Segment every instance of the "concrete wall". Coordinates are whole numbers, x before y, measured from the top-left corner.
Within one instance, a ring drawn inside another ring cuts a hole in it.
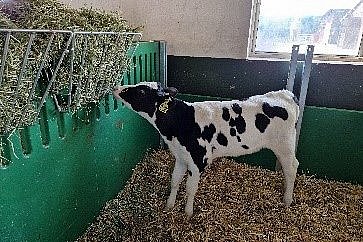
[[[183,0],[179,1],[167,0],[106,0],[102,1],[98,0],[61,0],[61,1],[74,7],[78,7],[85,6],[108,10],[117,10],[133,25],[144,25],[145,27],[143,40],[166,40],[168,44],[168,54],[180,56],[215,57],[234,58],[246,58],[252,0],[211,0],[207,1],[197,0]]]

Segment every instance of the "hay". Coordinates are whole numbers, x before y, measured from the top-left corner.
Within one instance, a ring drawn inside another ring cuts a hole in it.
[[[127,24],[127,21],[120,16],[118,12],[106,12],[102,10],[87,8],[73,9],[62,3],[57,0],[14,0],[10,1],[0,1],[0,11],[19,28],[28,29],[48,29],[57,30],[68,29],[72,27],[77,26],[85,31],[97,31],[132,32],[136,31],[140,27],[133,28]]]
[[[220,159],[215,161],[202,177],[195,200],[193,217],[188,222],[184,214],[185,198],[185,181],[182,183],[174,210],[165,213],[164,209],[170,188],[170,180],[174,159],[167,151],[157,151],[149,154],[144,158],[143,162],[136,167],[132,176],[123,191],[118,194],[116,198],[108,202],[96,220],[77,241],[258,241],[362,241],[363,235],[363,187],[346,183],[327,181],[301,175],[297,176],[296,187],[294,193],[294,202],[290,208],[286,208],[282,203],[282,174],[244,164],[238,164],[228,159]]]
[[[49,52],[47,56],[43,74],[39,80],[39,83],[35,83],[37,73],[51,34],[36,34],[22,76],[19,78],[22,67],[24,54],[30,37],[29,33],[12,33],[9,44],[8,56],[3,64],[5,69],[0,86],[0,136],[11,132],[16,128],[30,125],[37,121],[38,110],[41,105],[40,101],[59,61],[64,50],[71,51],[66,54],[54,81],[50,93],[55,101],[55,106],[61,111],[70,111],[74,112],[92,102],[97,103],[104,97],[121,77],[123,73],[129,66],[127,52],[132,44],[134,35],[120,35],[126,32],[141,33],[142,27],[133,28],[116,12],[108,13],[99,10],[83,8],[79,9],[73,9],[55,0],[14,0],[0,2],[0,28],[65,30],[96,32],[115,32],[120,34],[112,35],[99,34],[95,35],[87,35],[79,34],[75,37],[74,46],[74,53],[72,57],[71,46],[65,46],[71,34],[56,34]],[[0,46],[4,46],[6,34],[2,33],[0,40]],[[37,92],[33,95],[30,94],[35,87]],[[71,70],[71,63],[73,63],[73,70]]]

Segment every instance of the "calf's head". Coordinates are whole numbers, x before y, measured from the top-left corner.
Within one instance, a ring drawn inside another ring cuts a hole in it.
[[[177,94],[177,89],[171,87],[167,88],[163,88],[160,83],[152,82],[142,82],[135,85],[130,85],[118,86],[114,88],[113,94],[116,99],[120,99],[128,107],[144,116],[143,114],[147,114],[150,118],[153,116],[155,112],[157,107],[167,99],[172,98]]]

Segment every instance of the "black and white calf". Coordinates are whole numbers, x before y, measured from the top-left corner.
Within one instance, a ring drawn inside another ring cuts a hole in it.
[[[263,95],[253,96],[244,101],[212,101],[189,103],[174,98],[177,92],[175,88],[163,88],[155,82],[146,83],[116,87],[114,91],[114,96],[122,101],[129,107],[148,120],[160,133],[176,159],[175,167],[172,175],[171,190],[167,203],[167,208],[173,208],[180,183],[187,170],[189,174],[186,185],[187,199],[185,211],[189,218],[193,213],[193,204],[201,174],[204,170],[216,157],[229,156],[238,156],[256,152],[263,148],[267,148],[273,151],[277,158],[277,166],[282,167],[285,179],[284,202],[288,207],[291,203],[298,162],[295,156],[295,141],[296,133],[295,126],[299,112],[298,106],[294,100],[294,95],[286,90],[270,92]]]

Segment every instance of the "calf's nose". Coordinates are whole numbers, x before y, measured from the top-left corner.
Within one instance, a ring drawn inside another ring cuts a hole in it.
[[[119,86],[115,86],[113,90],[113,94],[116,99],[120,99],[120,96],[119,95],[121,91],[121,87]]]

